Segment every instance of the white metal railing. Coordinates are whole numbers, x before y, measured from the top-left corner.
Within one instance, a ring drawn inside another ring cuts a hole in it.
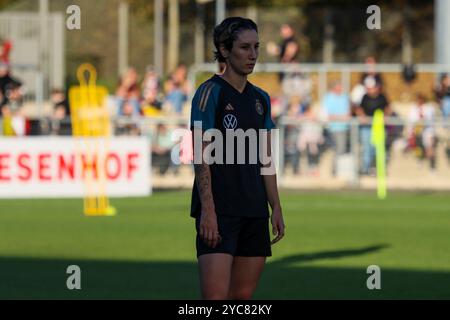
[[[294,63],[290,64],[272,63],[259,63],[255,65],[254,73],[277,73],[281,72],[286,73],[301,73],[305,74],[318,73],[319,76],[318,89],[320,101],[327,91],[327,73],[340,73],[343,87],[345,93],[350,93],[350,74],[356,72],[360,73],[368,71],[368,65],[361,63],[335,63],[331,64],[323,63]],[[189,70],[188,76],[190,83],[195,84],[198,73],[205,72],[215,73],[219,70],[216,63],[194,64]],[[444,72],[450,73],[450,65],[440,64],[427,64],[421,63],[414,65],[416,73],[434,73],[438,74]],[[380,73],[387,72],[402,73],[404,65],[397,63],[380,63],[372,66],[373,70]],[[191,93],[191,98],[194,93]]]

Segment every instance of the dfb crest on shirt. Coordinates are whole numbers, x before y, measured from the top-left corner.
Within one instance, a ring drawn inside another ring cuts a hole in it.
[[[223,121],[223,125],[225,129],[235,129],[237,126],[237,121],[236,117],[232,114],[228,114],[224,116]]]
[[[258,99],[256,99],[255,107],[257,112],[259,115],[263,115],[264,109],[263,110],[263,105],[260,103]]]

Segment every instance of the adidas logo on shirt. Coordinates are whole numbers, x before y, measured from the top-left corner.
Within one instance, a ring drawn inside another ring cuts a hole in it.
[[[228,103],[225,108],[226,111],[230,111],[234,110],[233,106],[229,103]]]

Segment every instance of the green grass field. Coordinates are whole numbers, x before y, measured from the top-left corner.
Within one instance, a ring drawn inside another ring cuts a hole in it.
[[[159,192],[146,198],[113,199],[112,203],[118,210],[117,217],[83,217],[81,200],[0,200],[0,299],[24,298],[29,299],[199,299],[197,270],[194,241],[194,222],[189,216],[190,191],[175,192]],[[391,193],[385,201],[377,200],[374,192],[296,192],[284,191],[281,195],[287,229],[285,238],[273,247],[273,256],[269,259],[259,286],[255,295],[256,299],[432,299],[450,298],[450,193]],[[71,290],[66,289],[67,266],[80,265],[82,290]],[[381,290],[368,290],[366,286],[367,275],[366,270],[369,265],[378,265],[381,269]]]

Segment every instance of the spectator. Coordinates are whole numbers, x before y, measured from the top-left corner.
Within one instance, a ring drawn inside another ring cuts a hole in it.
[[[267,50],[268,54],[273,56],[277,56],[280,63],[292,63],[297,62],[297,58],[299,53],[299,46],[295,37],[295,33],[292,27],[287,24],[283,24],[280,29],[281,43],[277,46],[274,42],[269,42],[267,46]],[[284,77],[284,73],[279,73],[280,81],[282,81]]]
[[[142,92],[144,96],[149,92],[154,92],[158,93],[160,89],[159,77],[155,70],[150,66],[149,65],[146,69],[146,73],[144,77],[144,79],[142,83]]]
[[[13,82],[8,83],[5,89],[5,95],[8,101],[1,106],[0,113],[3,118],[3,134],[7,136],[22,136],[26,135],[29,131],[29,123],[23,113],[22,104],[22,98],[21,83],[13,81]]]
[[[389,112],[389,118],[392,123],[385,124],[385,133],[386,133],[385,137],[386,155],[386,163],[389,163],[391,156],[391,150],[393,145],[396,140],[403,138],[403,134],[404,126],[399,115],[396,111],[391,108]]]
[[[162,102],[158,99],[157,94],[157,92],[153,90],[147,90],[149,91],[145,91],[143,103],[142,101],[142,112],[144,116],[149,117],[156,117],[162,115]]]
[[[296,39],[295,38],[295,33],[292,27],[287,24],[283,24],[280,30],[280,34],[282,38],[282,41],[280,45],[279,59],[281,63],[292,63],[297,61],[299,51],[299,47]]]
[[[293,174],[296,175],[299,173],[300,155],[300,151],[298,147],[297,141],[299,136],[300,128],[298,124],[288,124],[285,128],[285,137],[284,144],[285,160],[284,167],[286,170],[287,164],[291,164],[293,170]],[[297,120],[302,112],[302,107],[299,102],[299,98],[293,97],[290,102],[286,114],[289,120]]]
[[[441,75],[439,84],[435,87],[435,94],[440,106],[442,114],[444,121],[450,119],[450,75],[446,73]],[[450,136],[449,131],[450,133],[450,128],[448,127],[445,129],[447,138],[444,140],[446,145],[445,149],[446,149],[447,160],[448,160],[450,164]]]
[[[382,91],[383,87],[383,80],[380,73],[376,71],[376,59],[372,56],[368,56],[365,61],[367,70],[367,71],[362,74],[360,82],[364,84],[365,80],[369,77],[375,79],[377,86],[379,86]]]
[[[435,94],[438,101],[439,102],[444,119],[449,119],[450,117],[450,78],[449,74],[445,73],[441,75],[439,84],[436,86],[435,90]]]
[[[18,88],[20,89],[22,85],[21,81],[10,76],[9,67],[5,62],[0,62],[0,97],[1,99],[0,104],[0,108],[9,102],[10,98],[9,94],[12,92],[8,91],[12,88]]]
[[[22,107],[23,101],[23,96],[22,83],[16,80],[12,80],[12,81],[8,83],[5,87],[5,92],[6,102],[12,110],[18,110]]]
[[[162,103],[159,98],[159,81],[157,73],[150,67],[147,67],[147,71],[145,75],[142,85],[143,102],[141,103],[143,116],[144,115],[148,117],[152,117],[161,115]]]
[[[121,110],[120,111],[121,118],[119,118],[116,124],[116,135],[140,135],[140,130],[138,125],[138,121],[140,116],[140,110],[135,107],[134,103],[130,100],[125,100]]]
[[[356,117],[357,113],[357,109],[360,107],[363,96],[367,93],[367,85],[369,80],[369,86],[372,82],[374,79],[376,83],[382,91],[383,87],[383,81],[380,73],[376,72],[376,59],[372,56],[366,57],[366,65],[367,71],[362,74],[361,77],[360,82],[355,85],[352,89],[350,94],[351,108],[351,114]]]
[[[349,131],[349,124],[344,122],[350,121],[350,101],[348,95],[344,94],[343,91],[342,84],[338,81],[334,81],[331,86],[331,91],[325,95],[322,104],[323,112],[327,120],[332,122],[329,123],[328,129],[331,134],[335,152],[332,171],[334,176],[336,174],[337,162],[337,158],[347,152],[347,139]]]
[[[159,174],[163,175],[166,174],[172,163],[171,158],[171,151],[176,142],[172,141],[171,132],[165,124],[158,124],[156,133],[152,139],[152,158],[153,166],[159,168]]]
[[[268,55],[277,56],[279,63],[287,65],[298,62],[299,46],[295,37],[294,29],[289,24],[283,24],[280,29],[281,42],[278,46],[273,42],[269,42],[267,46]],[[309,97],[312,87],[312,85],[308,76],[299,72],[279,72],[279,79],[284,95],[290,98],[290,97],[300,95],[304,104],[309,105],[310,101],[310,97]]]
[[[418,93],[416,100],[416,102],[410,110],[408,118],[408,148],[415,150],[421,159],[428,159],[431,171],[436,169],[436,149],[437,139],[434,125],[436,118],[434,106],[430,103],[427,103],[426,97]]]
[[[122,115],[125,103],[129,103],[133,109],[133,113],[140,113],[140,106],[139,102],[140,96],[140,92],[138,84],[138,74],[134,68],[129,68],[121,78],[117,89],[115,94],[117,103],[118,114]]]
[[[381,92],[381,87],[373,77],[369,77],[364,81],[368,92],[363,96],[360,107],[356,111],[360,121],[360,132],[361,142],[363,150],[362,155],[362,162],[361,174],[365,175],[369,174],[369,171],[372,167],[375,154],[375,150],[371,143],[371,117],[373,117],[376,110],[381,109],[385,114],[389,114],[389,103],[386,97]]]
[[[118,102],[117,106],[118,108],[118,115],[122,117],[116,125],[116,135],[139,135],[140,131],[137,122],[138,118],[141,114],[140,101],[140,92],[138,84],[138,74],[134,68],[129,68],[120,80],[119,85],[116,91],[116,98]]]
[[[357,115],[357,110],[361,105],[362,98],[363,98],[366,93],[366,88],[363,83],[359,82],[351,89],[350,95],[351,109],[351,113],[352,117]]]
[[[182,114],[184,104],[187,100],[187,96],[189,89],[187,79],[187,68],[185,64],[180,64],[171,75],[169,79],[166,82],[165,86],[166,96],[166,100],[171,106],[173,111],[177,114]]]
[[[320,158],[320,147],[325,144],[325,140],[323,134],[323,130],[322,126],[318,123],[317,119],[312,110],[309,105],[299,117],[303,121],[301,126],[300,131],[299,137],[297,142],[297,146],[301,153],[306,154],[308,162],[308,175],[319,176],[319,171],[318,167]]]
[[[50,98],[53,105],[52,123],[51,125],[53,134],[60,135],[71,135],[70,107],[64,91],[60,89],[53,89]]]
[[[275,96],[271,96],[271,116],[276,126],[278,127],[278,124],[281,118],[284,114],[286,111],[287,105],[286,101],[286,97],[281,95],[277,96],[273,95]]]

